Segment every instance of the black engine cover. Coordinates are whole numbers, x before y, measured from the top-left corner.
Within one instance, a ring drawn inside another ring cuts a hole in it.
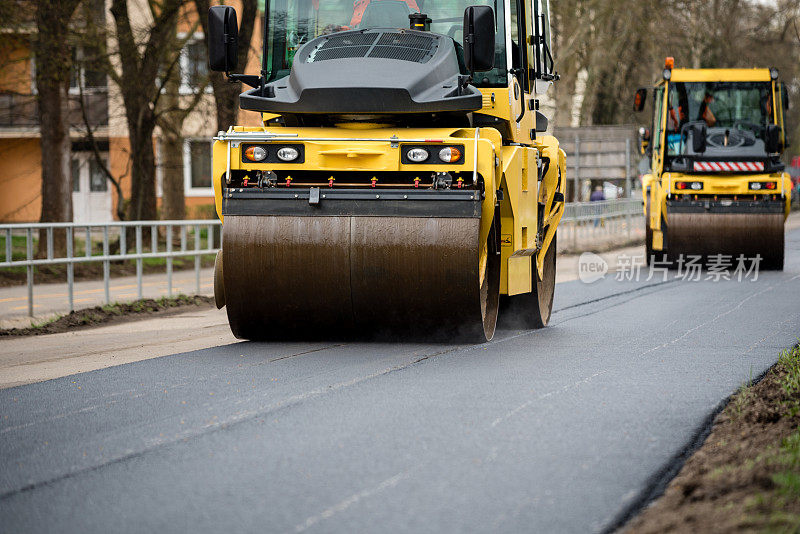
[[[460,70],[454,40],[434,33],[408,30],[370,30],[341,32],[316,38],[301,47],[294,58],[290,75],[267,84],[263,97],[260,87],[240,94],[241,109],[284,114],[393,114],[447,112],[468,112],[480,109],[482,105],[481,93],[473,86],[459,84]]]

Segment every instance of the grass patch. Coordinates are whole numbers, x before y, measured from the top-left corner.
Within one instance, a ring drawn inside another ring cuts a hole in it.
[[[702,446],[686,462],[677,477],[670,482],[664,494],[624,528],[625,532],[730,532],[737,531],[760,532],[800,532],[800,345],[781,352],[775,366],[756,384],[752,378],[740,388],[716,419],[711,433]]]
[[[117,303],[80,310],[23,328],[16,328],[0,330],[0,337],[7,336],[22,336],[39,335],[65,332],[87,327],[97,326],[152,316],[163,315],[180,312],[193,308],[210,308],[215,300],[211,297],[195,295],[189,296],[181,294],[173,297],[164,297],[157,299],[143,299],[131,302]]]

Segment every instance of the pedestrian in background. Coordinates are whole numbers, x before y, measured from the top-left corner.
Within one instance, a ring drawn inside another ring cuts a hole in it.
[[[590,202],[602,201],[606,200],[602,186],[598,184],[594,189],[590,196]],[[597,227],[600,223],[600,219],[599,217],[594,220],[594,226]],[[600,212],[599,206],[596,210],[599,216],[599,210]]]

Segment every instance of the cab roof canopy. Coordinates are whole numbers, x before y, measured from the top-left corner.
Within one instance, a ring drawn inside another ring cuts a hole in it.
[[[698,69],[676,68],[672,69],[670,81],[675,82],[720,82],[724,81],[737,82],[768,82],[772,80],[771,76],[770,69],[764,68],[738,69],[740,68],[720,69]]]

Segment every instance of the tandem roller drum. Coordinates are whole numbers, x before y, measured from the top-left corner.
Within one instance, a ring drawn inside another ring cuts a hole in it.
[[[371,217],[347,216],[310,217],[298,216],[238,216],[228,215],[223,226],[224,298],[232,331],[237,338],[260,340],[356,336],[380,337],[396,335],[482,341],[493,336],[497,314],[499,288],[500,256],[479,245],[480,218]]]
[[[681,255],[700,255],[706,258],[715,254],[731,255],[734,259],[741,254],[748,258],[753,258],[759,253],[762,259],[760,267],[767,269],[782,269],[784,252],[784,213],[669,213],[667,231],[667,245],[669,257],[673,262]]]

